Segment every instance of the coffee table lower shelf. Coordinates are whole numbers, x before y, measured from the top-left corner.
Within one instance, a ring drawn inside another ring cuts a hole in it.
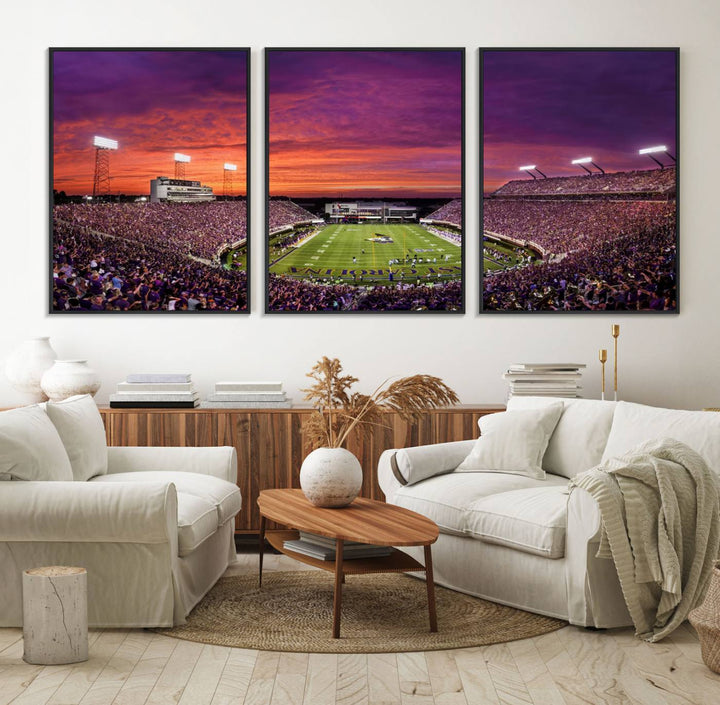
[[[345,575],[358,574],[381,573],[425,571],[425,567],[411,556],[394,548],[392,553],[388,556],[358,559],[345,559],[342,563],[342,570]],[[265,537],[270,545],[280,552],[300,562],[331,572],[335,572],[335,560],[323,560],[312,557],[284,548],[284,542],[290,540],[297,540],[300,532],[293,530],[273,530],[265,532]]]
[[[334,589],[332,638],[340,638],[340,617],[342,593],[342,585],[346,575],[381,573],[412,572],[421,571],[426,573],[430,632],[437,632],[437,620],[430,545],[424,545],[426,567],[407,554],[394,548],[391,554],[383,557],[343,560],[340,553],[335,560],[321,560],[284,548],[284,541],[299,539],[298,530],[280,530],[264,531],[264,516],[261,526],[259,560],[259,585],[262,586],[263,546],[265,539],[278,551],[298,561],[335,574]]]

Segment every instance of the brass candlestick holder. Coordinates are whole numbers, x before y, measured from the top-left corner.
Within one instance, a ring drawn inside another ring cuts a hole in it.
[[[612,324],[611,329],[611,333],[614,340],[614,401],[618,401],[618,372],[617,374],[618,366],[617,356],[618,354],[618,339],[620,332],[620,326],[616,324]]]
[[[605,364],[607,360],[607,349],[600,349],[599,354],[599,360],[601,364],[601,379],[602,383],[601,388],[601,400],[605,401]]]

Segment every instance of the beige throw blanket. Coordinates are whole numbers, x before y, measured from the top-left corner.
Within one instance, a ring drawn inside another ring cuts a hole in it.
[[[602,520],[602,533],[598,557],[612,558],[616,566],[625,601],[636,629],[636,635],[648,641],[658,641],[674,630],[703,599],[720,544],[718,481],[701,456],[684,444],[672,439],[648,441],[622,457],[612,459],[571,479],[570,486],[587,490],[598,503]]]

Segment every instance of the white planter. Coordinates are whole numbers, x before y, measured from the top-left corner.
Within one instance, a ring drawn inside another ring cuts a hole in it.
[[[12,386],[18,391],[31,397],[33,402],[47,401],[47,397],[41,387],[41,379],[44,373],[52,367],[57,355],[51,346],[48,337],[37,337],[26,340],[7,358],[5,366],[5,373]]]
[[[99,377],[95,371],[89,367],[86,360],[56,360],[54,365],[42,376],[41,385],[44,392],[51,401],[59,401],[75,395],[88,394],[94,396],[101,385]]]
[[[342,507],[350,504],[360,491],[363,477],[362,468],[357,458],[349,451],[343,448],[320,448],[311,452],[304,460],[300,472],[300,485],[306,497],[313,505],[321,507]]]

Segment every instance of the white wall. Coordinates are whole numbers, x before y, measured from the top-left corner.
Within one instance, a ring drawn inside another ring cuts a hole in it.
[[[0,164],[2,168],[0,243],[0,361],[28,336],[48,334],[61,358],[87,358],[102,375],[101,404],[128,372],[174,369],[191,371],[203,394],[209,392],[214,381],[225,378],[280,379],[297,402],[305,374],[320,355],[338,356],[366,391],[387,376],[421,372],[439,375],[459,392],[464,403],[504,401],[507,387],[499,377],[507,364],[519,361],[568,360],[586,362],[585,396],[600,396],[598,348],[611,348],[610,324],[620,322],[620,396],[625,399],[684,408],[720,405],[720,373],[716,364],[720,347],[718,268],[720,249],[718,180],[720,99],[720,5],[714,0],[495,0],[365,0],[359,3],[319,0],[123,2],[33,0],[4,7],[0,33],[2,104],[0,115]],[[252,313],[248,316],[51,316],[46,313],[48,244],[47,215],[47,50],[49,46],[73,47],[252,46]],[[468,312],[463,316],[426,315],[272,316],[263,315],[264,220],[263,46],[374,46],[465,46],[467,50],[466,291]],[[479,159],[478,46],[679,46],[681,50],[681,314],[676,316],[628,315],[478,315]],[[0,407],[21,402],[0,372]]]

